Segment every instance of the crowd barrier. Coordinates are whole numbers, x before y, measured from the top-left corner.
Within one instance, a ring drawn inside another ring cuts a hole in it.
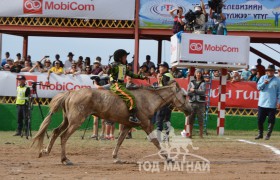
[[[89,75],[83,75],[83,74],[75,76],[69,75],[60,75],[51,74],[49,84],[47,80],[47,74],[43,73],[13,73],[2,71],[0,71],[0,82],[1,86],[0,91],[0,103],[15,103],[16,89],[17,85],[16,77],[20,75],[24,75],[27,79],[28,86],[32,86],[32,82],[40,82],[44,85],[49,85],[49,87],[45,86],[38,85],[37,90],[39,98],[38,100],[43,105],[48,105],[52,97],[56,95],[57,93],[62,92],[69,90],[76,90],[82,88],[95,88]],[[227,110],[227,114],[236,115],[256,115],[257,111],[256,109],[258,104],[259,92],[256,87],[256,82],[237,82],[233,83],[229,81],[227,83],[227,99],[226,104]],[[212,84],[210,103],[210,113],[217,114],[217,107],[219,99],[219,81],[213,79]],[[139,85],[147,86],[152,84],[157,81],[155,78],[151,78],[149,82],[144,80],[133,80],[133,82]],[[188,83],[187,79],[182,78],[176,80],[182,88],[187,89]],[[277,117],[280,117],[280,112],[278,112]]]

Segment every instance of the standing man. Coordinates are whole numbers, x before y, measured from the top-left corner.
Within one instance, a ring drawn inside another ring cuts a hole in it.
[[[166,136],[168,137],[171,126],[170,120],[172,111],[169,107],[169,104],[167,104],[158,111],[156,115],[156,123],[157,125],[158,139],[160,143],[162,141],[159,135],[162,132],[164,124],[164,122],[166,126],[165,128],[166,132]],[[160,73],[158,77],[159,87],[168,86],[169,82],[174,79],[173,75],[169,72],[169,65],[165,62],[161,63],[163,64],[159,64],[159,73]]]
[[[6,58],[2,59],[1,64],[1,66],[4,66],[7,62],[7,61],[10,57],[10,53],[8,52],[5,53],[5,57]]]
[[[20,75],[17,79],[19,83],[19,85],[17,88],[17,97],[16,101],[18,116],[18,127],[16,133],[15,132],[14,136],[21,136],[22,134],[23,124],[23,120],[25,123],[25,132],[27,136],[28,134],[28,127],[27,129],[28,124],[28,120],[26,116],[28,105],[29,98],[30,94],[30,89],[26,84],[26,80],[25,76]]]
[[[74,54],[71,52],[69,52],[68,55],[68,60],[65,61],[64,65],[64,69],[67,70],[71,69],[72,64],[74,63],[74,59],[73,61]]]
[[[151,67],[155,67],[155,65],[152,61],[151,63],[151,56],[150,55],[146,55],[146,62],[144,62],[142,66],[147,66],[148,67],[148,71],[149,71]]]
[[[276,110],[278,108],[280,108],[280,80],[276,77],[274,76],[275,70],[275,66],[270,64],[266,70],[266,75],[262,76],[258,82],[257,84],[257,88],[260,92],[260,95],[258,105],[258,128],[259,132],[258,136],[255,137],[255,139],[262,139],[263,137],[263,129],[264,129],[263,125],[266,118],[267,116],[268,118],[268,132],[265,138],[265,140],[269,140],[272,133],[275,122]]]
[[[190,98],[189,102],[190,102],[193,109],[193,113],[189,116],[190,132],[190,136],[188,137],[192,138],[192,134],[193,126],[195,119],[195,117],[196,115],[198,120],[200,133],[200,138],[203,138],[203,125],[205,109],[205,93],[206,91],[205,84],[204,80],[202,76],[202,71],[201,69],[197,69],[195,72],[195,80],[191,81],[188,86],[188,94]]]
[[[266,72],[265,68],[262,64],[262,60],[259,58],[257,61],[257,66],[256,64],[257,72],[257,74],[258,72],[260,77],[266,74]]]

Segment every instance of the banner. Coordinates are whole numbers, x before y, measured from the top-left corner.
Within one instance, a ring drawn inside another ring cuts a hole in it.
[[[211,62],[228,63],[234,65],[232,66],[237,66],[238,64],[247,66],[249,60],[250,44],[250,38],[243,36],[214,36],[210,35],[200,34],[180,33],[182,34],[176,34],[171,37],[171,64],[175,62],[191,61],[204,62]]]
[[[280,5],[279,0],[227,0],[224,5],[223,12],[227,18],[226,23],[228,30],[247,31],[276,31],[280,31],[279,21],[280,15]],[[183,7],[184,15],[189,9],[193,10],[195,5],[199,4],[199,0],[140,0],[140,12],[139,16],[140,20],[140,27],[145,28],[171,28],[173,24],[173,19],[169,13],[169,11],[180,6]],[[208,1],[205,0],[206,10],[208,14],[209,12]],[[211,26],[214,22],[209,18],[208,26]]]
[[[49,87],[37,85],[37,93],[40,98],[51,98],[60,92],[64,92],[70,90],[77,90],[81,88],[94,88],[93,84],[91,78],[90,80],[91,75],[79,75],[75,76],[69,75],[60,75],[51,74]],[[241,82],[235,83],[227,82],[227,95],[226,107],[247,108],[257,108],[258,100],[259,96],[259,92],[256,88],[256,82]],[[33,82],[40,82],[44,85],[48,85],[47,78],[47,74],[37,73],[19,73],[21,74],[0,71],[0,96],[9,96],[16,97],[16,89],[18,85],[16,78],[19,75],[24,75],[27,80],[27,85],[31,87]],[[212,84],[210,105],[217,107],[219,99],[219,81],[213,79]],[[147,86],[152,84],[158,81],[154,78],[152,78],[149,85],[146,80],[138,80],[134,79],[133,81],[135,84]],[[188,84],[188,79],[175,79],[183,89],[187,90]]]
[[[135,0],[66,0],[68,1],[62,0],[0,0],[0,16],[5,17],[51,17],[72,18],[99,19],[122,20],[134,20],[135,14]]]

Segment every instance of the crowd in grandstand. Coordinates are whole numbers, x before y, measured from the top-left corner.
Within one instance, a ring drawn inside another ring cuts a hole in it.
[[[59,75],[64,74],[70,74],[74,76],[80,74],[94,75],[98,75],[107,74],[109,69],[109,65],[102,65],[102,61],[101,57],[97,56],[92,64],[90,57],[79,56],[77,60],[74,60],[74,54],[71,52],[68,53],[67,60],[63,63],[60,58],[59,54],[55,54],[55,60],[51,61],[50,57],[48,56],[43,57],[40,61],[32,62],[30,54],[28,55],[26,60],[22,58],[20,53],[17,53],[15,59],[12,59],[9,52],[5,52],[5,59],[2,59],[0,68],[4,71],[8,71],[16,73],[25,72],[35,72],[48,73],[49,76],[51,72]],[[228,78],[231,82],[248,81],[253,81],[258,82],[259,78],[265,74],[265,68],[262,64],[262,59],[257,59],[257,65],[255,65],[250,68],[248,67],[241,71],[228,71]],[[151,56],[147,54],[146,60],[140,67],[137,71],[139,75],[140,74],[156,78],[158,74],[158,68],[151,60]],[[186,78],[188,75],[188,69],[179,69],[176,67],[172,67],[170,70],[171,74],[176,78]],[[205,68],[203,75],[206,79],[211,76],[215,80],[219,80],[220,76],[219,70],[215,70],[211,72]],[[132,71],[134,67],[133,62],[127,63],[127,68]],[[280,71],[278,68],[278,77],[280,73]]]

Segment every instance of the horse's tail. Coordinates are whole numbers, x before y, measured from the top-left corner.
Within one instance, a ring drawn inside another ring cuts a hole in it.
[[[33,139],[31,146],[33,146],[36,141],[38,141],[37,147],[40,151],[43,147],[43,143],[46,132],[49,125],[50,124],[52,115],[58,111],[60,109],[65,107],[65,101],[68,96],[70,93],[70,91],[68,91],[66,92],[57,94],[51,101],[49,106],[50,108],[49,113],[40,126],[39,130]]]

